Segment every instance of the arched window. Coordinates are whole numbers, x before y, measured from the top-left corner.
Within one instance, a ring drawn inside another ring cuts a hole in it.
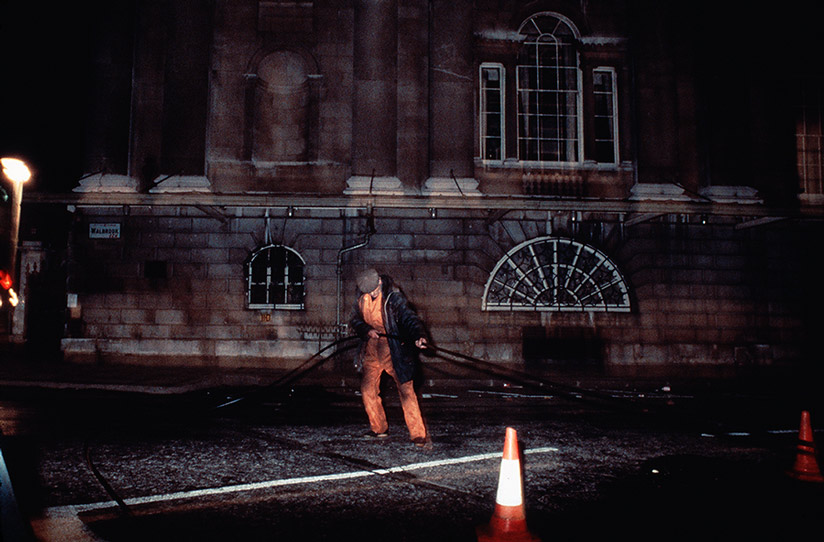
[[[305,263],[299,254],[291,248],[280,245],[269,245],[253,251],[246,264],[247,294],[247,307],[253,309],[263,309],[268,308],[298,310],[304,309],[304,286],[305,282],[304,271]]]
[[[526,20],[518,31],[524,39],[519,52],[517,64],[518,124],[518,153],[520,161],[531,162],[581,162],[580,79],[577,42],[580,36],[572,23],[560,15],[552,13],[539,13]]]
[[[617,267],[606,255],[594,247],[569,239],[553,237],[541,237],[524,242],[510,250],[495,266],[486,284],[482,305],[482,310],[515,311],[555,311],[628,312],[630,308],[628,287]]]

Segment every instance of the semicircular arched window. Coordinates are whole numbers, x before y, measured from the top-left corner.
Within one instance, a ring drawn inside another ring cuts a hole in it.
[[[524,242],[510,250],[495,266],[486,284],[481,310],[492,311],[562,311],[627,312],[631,309],[627,284],[616,265],[601,251],[591,246],[569,239],[553,237],[541,237]]]
[[[280,245],[268,245],[253,251],[246,263],[247,307],[251,309],[280,309],[299,310],[304,309],[304,288],[305,280],[304,273],[305,263],[301,256],[294,250],[288,247]]]

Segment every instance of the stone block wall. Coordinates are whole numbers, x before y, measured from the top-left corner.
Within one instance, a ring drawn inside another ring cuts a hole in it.
[[[64,339],[64,353],[70,359],[172,364],[200,364],[228,366],[295,367],[335,338],[339,323],[346,323],[357,295],[353,277],[362,267],[373,266],[396,279],[424,319],[437,346],[484,359],[523,365],[525,348],[536,332],[541,339],[527,347],[547,350],[534,364],[550,366],[556,362],[596,365],[614,374],[677,367],[692,370],[738,369],[797,360],[810,352],[809,331],[821,321],[813,312],[822,295],[804,287],[811,274],[808,255],[796,224],[782,227],[742,227],[742,219],[716,217],[706,224],[697,216],[667,215],[624,228],[604,216],[581,225],[560,213],[512,211],[493,221],[485,211],[439,209],[434,218],[428,209],[374,208],[375,230],[366,247],[340,254],[340,250],[366,240],[366,209],[295,209],[290,218],[284,209],[224,208],[222,220],[194,207],[78,208],[71,244],[69,293],[78,293],[80,322],[66,328],[80,331]],[[487,312],[480,310],[485,286],[494,265],[517,243],[547,234],[574,238],[602,249],[620,269],[630,289],[632,311],[624,313],[532,312]],[[251,310],[246,307],[245,260],[268,239],[296,250],[305,261],[306,291],[305,310]],[[121,223],[121,239],[88,239],[89,223]],[[566,359],[552,349],[571,344],[579,345]],[[341,261],[341,297],[337,297],[338,257]]]

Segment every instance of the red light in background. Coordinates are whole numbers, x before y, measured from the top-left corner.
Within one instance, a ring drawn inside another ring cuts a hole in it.
[[[0,269],[0,285],[3,289],[8,290],[12,287],[13,283],[11,275]]]

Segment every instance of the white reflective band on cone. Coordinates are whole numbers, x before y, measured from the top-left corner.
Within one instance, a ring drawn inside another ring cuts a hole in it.
[[[521,506],[523,503],[523,497],[521,488],[520,471],[520,460],[503,459],[501,463],[496,501],[499,504],[503,506]]]

